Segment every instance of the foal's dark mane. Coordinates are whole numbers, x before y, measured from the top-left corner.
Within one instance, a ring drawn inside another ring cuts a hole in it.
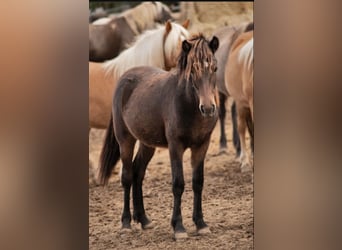
[[[194,35],[189,39],[187,41],[192,47],[187,51],[183,48],[181,53],[179,57],[178,66],[179,73],[184,76],[187,81],[199,79],[203,73],[203,69],[208,68],[210,72],[213,72],[216,66],[216,59],[213,52],[210,49],[209,45],[209,41],[204,37],[202,33]],[[209,64],[206,67],[205,63]]]

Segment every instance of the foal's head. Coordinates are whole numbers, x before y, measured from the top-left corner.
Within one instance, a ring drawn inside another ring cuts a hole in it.
[[[182,44],[182,50],[178,66],[180,71],[180,72],[188,84],[192,86],[199,103],[199,110],[203,116],[212,116],[215,114],[217,106],[216,74],[217,66],[217,61],[214,55],[215,51],[218,49],[219,43],[218,38],[214,36],[211,41],[205,39],[202,34],[195,36],[188,40],[184,40]]]

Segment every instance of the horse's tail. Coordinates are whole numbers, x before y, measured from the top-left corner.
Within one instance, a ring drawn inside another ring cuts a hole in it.
[[[106,135],[100,158],[100,171],[99,176],[100,182],[102,185],[106,185],[111,174],[116,164],[120,158],[120,150],[119,145],[116,139],[114,133],[113,122],[112,115],[110,121],[110,122],[106,132]]]

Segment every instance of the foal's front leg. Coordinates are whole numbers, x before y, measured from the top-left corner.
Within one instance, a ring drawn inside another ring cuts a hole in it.
[[[183,172],[183,168],[182,159],[183,161],[184,148],[178,144],[175,145],[169,144],[169,150],[171,162],[172,174],[172,187],[174,199],[173,213],[172,215],[171,224],[174,230],[174,236],[176,240],[178,239],[187,238],[188,236],[182,222],[181,205],[181,198],[184,191],[184,185],[185,187]]]
[[[195,146],[191,148],[191,162],[193,174],[192,179],[192,186],[194,194],[193,215],[193,220],[196,226],[198,234],[205,234],[210,233],[210,229],[204,221],[203,219],[202,204],[202,194],[204,179],[204,174],[203,176],[204,168],[204,161],[205,157],[209,144],[209,138],[206,142],[199,146]]]

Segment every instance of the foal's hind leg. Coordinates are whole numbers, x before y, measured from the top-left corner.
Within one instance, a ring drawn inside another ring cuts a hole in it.
[[[125,229],[129,229],[131,228],[130,221],[131,223],[130,202],[130,191],[132,183],[133,174],[132,167],[132,161],[135,143],[136,141],[134,138],[129,135],[126,135],[126,137],[124,141],[118,141],[118,142],[120,146],[120,155],[122,162],[122,174],[121,179],[122,185],[124,189],[124,206],[121,221],[122,219],[122,228]]]
[[[154,155],[155,149],[144,145],[140,143],[138,152],[133,162],[133,204],[134,208],[133,217],[134,220],[141,223],[143,229],[153,228],[151,222],[146,216],[144,207],[143,198],[142,185],[145,174],[146,169],[149,162]]]
[[[191,163],[193,172],[192,181],[192,186],[194,194],[193,215],[193,220],[196,226],[198,234],[203,234],[210,233],[210,229],[204,221],[203,219],[202,206],[202,194],[204,178],[203,173],[204,164],[204,160],[209,144],[209,138],[203,145],[197,146],[191,148]]]
[[[246,145],[245,138],[246,127],[247,123],[246,122],[246,118],[248,110],[246,108],[242,107],[237,104],[238,118],[238,130],[241,147],[240,161],[241,163],[241,172],[246,172],[252,169],[251,168],[251,167],[249,155],[246,149]]]

